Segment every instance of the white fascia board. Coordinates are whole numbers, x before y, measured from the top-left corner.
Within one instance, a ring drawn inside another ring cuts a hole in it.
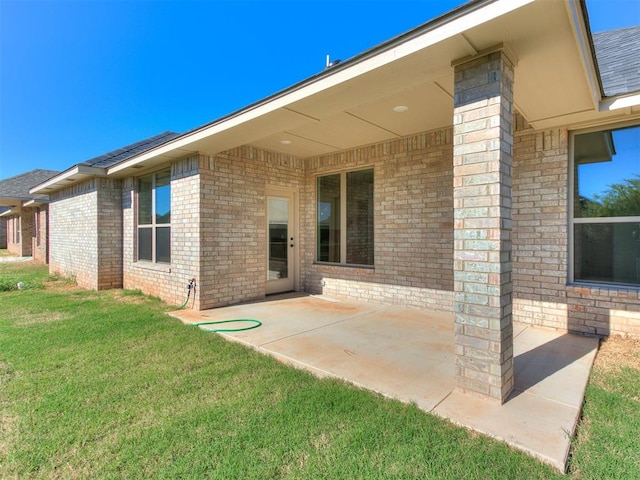
[[[602,93],[597,68],[595,62],[595,57],[590,40],[590,34],[583,14],[580,0],[566,0],[566,5],[574,35],[579,52],[586,79],[591,92],[592,102],[594,110],[598,110],[599,105],[602,98]]]
[[[47,193],[45,190],[55,187],[59,187],[61,188],[68,185],[68,183],[63,184],[61,183],[72,179],[75,175],[92,176],[106,176],[106,169],[102,168],[94,167],[83,165],[77,165],[30,189],[29,194]]]
[[[43,205],[45,205],[49,202],[33,199],[23,203],[23,207],[27,208],[39,207]]]
[[[416,33],[407,40],[400,39],[396,45],[392,39],[388,48],[381,46],[379,52],[374,48],[369,55],[365,52],[362,59],[357,60],[350,66],[348,59],[344,64],[334,67],[334,73],[314,79],[285,91],[281,94],[233,114],[209,125],[196,130],[164,145],[108,168],[108,175],[112,175],[152,158],[166,154],[177,149],[189,149],[190,144],[235,127],[345,82],[467,31],[538,0],[496,0],[479,7],[471,3],[468,13],[460,12],[448,21],[444,18],[443,23],[427,26],[424,32]]]
[[[636,94],[614,97],[605,99],[600,102],[599,107],[599,111],[603,112],[635,107],[640,106],[640,93],[634,93]]]
[[[0,217],[7,217],[11,216],[18,215],[21,213],[21,207],[17,206],[18,207],[14,207],[2,213],[0,213]]]

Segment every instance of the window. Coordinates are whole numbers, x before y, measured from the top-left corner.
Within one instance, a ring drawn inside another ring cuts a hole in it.
[[[137,244],[138,260],[150,261],[160,263],[171,263],[171,247],[170,243],[171,231],[171,198],[170,171],[168,170],[140,178],[138,184],[138,240]]]
[[[572,255],[573,281],[608,283],[640,286],[640,126],[628,128],[578,134],[574,136]]]
[[[373,169],[368,169],[321,176],[317,178],[317,262],[323,262],[354,265],[373,266],[374,262],[373,193]]]

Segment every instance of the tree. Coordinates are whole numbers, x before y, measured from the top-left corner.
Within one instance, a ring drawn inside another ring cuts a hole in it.
[[[608,190],[602,195],[596,194],[593,200],[589,200],[580,198],[580,209],[582,213],[582,217],[609,217],[632,216],[640,216],[640,175],[636,175],[636,178],[630,179],[625,179],[620,183],[610,185]]]

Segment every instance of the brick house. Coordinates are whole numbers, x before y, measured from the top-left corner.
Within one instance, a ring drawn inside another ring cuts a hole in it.
[[[60,172],[49,170],[37,169],[0,181],[0,223],[4,225],[4,238],[6,243],[0,243],[0,248],[6,248],[9,252],[19,256],[27,257],[32,256],[34,260],[44,263],[48,263],[48,195],[32,194],[28,191],[34,186],[50,178]]]
[[[118,288],[123,286],[123,222],[122,179],[107,178],[106,172],[108,168],[178,136],[175,132],[166,132],[77,164],[42,183],[32,191],[51,192],[49,209],[50,223],[49,239],[50,247],[50,272],[75,278],[79,286],[90,289]]]
[[[10,209],[10,207],[0,207],[0,249],[7,249],[7,224],[6,219],[1,215],[6,211]]]
[[[585,3],[579,0],[476,0],[241,110],[83,176],[65,172],[31,191],[51,194],[52,242],[51,267],[75,275],[85,286],[138,288],[178,305],[185,297],[188,279],[197,279],[194,309],[205,309],[262,298],[271,293],[294,290],[454,312],[458,387],[503,401],[513,386],[512,320],[590,335],[640,334],[640,255],[637,248],[640,203],[617,206],[607,180],[620,172],[622,176],[612,181],[633,194],[637,169],[640,121],[640,27],[591,34]],[[82,228],[72,217],[85,190],[107,196],[90,207],[101,213],[108,204],[106,219],[94,217],[74,249],[52,233]],[[92,262],[70,265],[87,252]],[[92,277],[112,267],[104,282]]]

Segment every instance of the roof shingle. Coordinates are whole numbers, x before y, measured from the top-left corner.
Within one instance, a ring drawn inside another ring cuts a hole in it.
[[[179,136],[180,134],[168,131],[163,133],[121,148],[80,163],[82,165],[103,168],[107,168],[124,161],[132,157],[173,139]]]
[[[640,26],[635,26],[596,33],[592,35],[604,93],[606,97],[627,94],[640,91]]]
[[[30,195],[29,190],[33,187],[51,178],[61,172],[51,170],[37,169],[19,175],[2,180],[0,180],[0,198],[30,200],[41,196]]]

